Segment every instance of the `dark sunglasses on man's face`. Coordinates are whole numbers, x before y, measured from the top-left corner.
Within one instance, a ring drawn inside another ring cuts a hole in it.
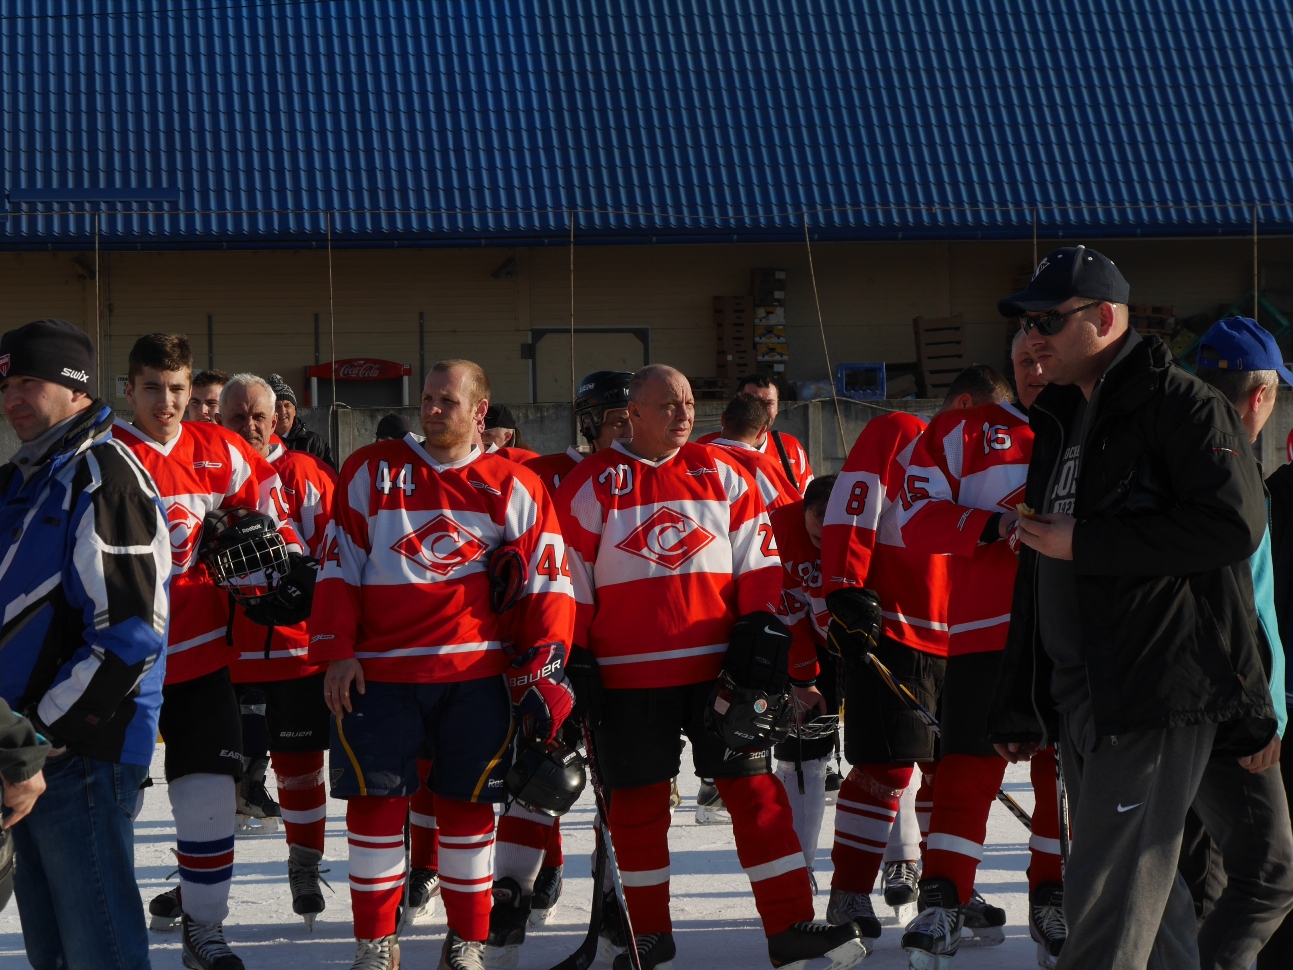
[[[1043,336],[1053,336],[1061,330],[1069,316],[1100,305],[1103,301],[1096,301],[1063,313],[1052,311],[1036,316],[1022,315],[1018,318],[1021,328],[1026,335],[1034,329],[1038,330]]]

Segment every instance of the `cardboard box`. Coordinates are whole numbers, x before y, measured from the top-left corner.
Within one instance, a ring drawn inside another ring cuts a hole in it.
[[[756,324],[765,323],[784,324],[785,320],[785,310],[784,306],[773,306],[769,307],[757,306],[753,308],[753,319]]]
[[[748,325],[727,325],[716,328],[717,350],[722,353],[754,353],[754,327]]]
[[[759,362],[778,361],[784,361],[789,359],[789,349],[787,344],[783,342],[762,344],[757,347],[755,357]]]
[[[723,379],[736,379],[756,373],[756,362],[753,354],[723,354],[719,353],[716,365],[716,376]]]
[[[751,318],[753,311],[753,299],[748,296],[733,296],[729,297],[715,296],[713,300],[713,310],[716,324],[727,322],[748,322]]]
[[[754,326],[754,342],[756,346],[763,343],[783,343],[787,342],[786,328],[784,324],[770,324],[764,323]]]

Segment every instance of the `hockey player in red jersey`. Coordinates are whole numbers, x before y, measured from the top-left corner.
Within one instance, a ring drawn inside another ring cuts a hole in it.
[[[975,871],[983,855],[988,813],[1008,765],[987,738],[987,719],[1009,625],[1017,558],[1011,547],[1033,445],[1026,411],[1045,384],[1020,332],[1012,345],[1012,363],[1022,411],[1006,401],[936,416],[918,442],[908,469],[904,499],[897,511],[903,541],[911,549],[950,556],[951,584],[948,607],[949,653],[942,697],[941,758],[935,779],[933,808],[920,885],[920,913],[902,939],[914,970],[948,966],[958,949],[965,906],[972,902]],[[1033,814],[1029,867],[1030,926],[1042,967],[1053,967],[1064,939],[1054,751],[1049,747],[1031,758],[1036,807]],[[1005,940],[999,929],[994,942]]]
[[[519,464],[540,457],[537,453],[527,448],[517,427],[518,423],[513,414],[507,407],[495,405],[489,408],[483,420],[482,438],[486,453],[494,454]]]
[[[777,384],[767,374],[753,374],[742,379],[736,389],[736,394],[749,393],[762,400],[768,412],[768,432],[762,436],[756,446],[759,452],[768,456],[780,464],[785,474],[799,493],[803,494],[813,477],[807,453],[801,443],[792,435],[773,429],[779,410],[779,392]],[[699,443],[707,444],[722,436],[722,432],[711,432],[697,439]]]
[[[309,662],[306,623],[268,628],[249,620],[243,608],[237,608],[231,635],[238,656],[229,669],[242,703],[245,774],[238,806],[241,813],[251,813],[269,799],[264,784],[266,766],[272,760],[281,806],[270,806],[280,812],[288,845],[288,873],[293,909],[311,928],[316,915],[325,908],[319,881],[319,866],[323,856],[326,807],[323,754],[329,743],[330,716],[323,698],[323,666]],[[289,451],[273,432],[276,416],[274,391],[265,380],[244,372],[228,378],[219,398],[221,424],[241,437],[273,466],[281,481],[282,514],[291,524],[312,558],[320,558],[323,533],[333,512],[336,473],[320,459],[305,451]],[[263,713],[249,715],[248,707],[258,701]]]
[[[936,754],[934,733],[892,691],[866,659],[870,650],[929,710],[935,709],[944,677],[947,648],[948,557],[917,551],[904,546],[895,513],[916,441],[926,427],[925,419],[901,411],[870,419],[853,446],[831,494],[822,536],[822,579],[827,606],[837,619],[845,613],[868,613],[877,628],[874,642],[848,634],[840,623],[834,621],[828,634],[841,652],[845,686],[845,756],[853,766],[837,797],[835,841],[831,857],[835,867],[827,918],[832,923],[856,922],[865,938],[879,938],[881,931],[870,897],[903,792],[911,781],[914,764],[932,762]],[[993,370],[977,365],[964,369],[951,384],[941,410],[951,412],[1009,396],[1009,385]]]
[[[397,966],[396,913],[404,882],[403,829],[412,792],[418,787],[416,756],[424,742],[432,758],[429,786],[436,796],[441,894],[449,927],[439,970],[480,970],[490,923],[495,803],[503,802],[514,734],[531,744],[553,739],[573,702],[563,667],[575,616],[566,550],[550,500],[536,475],[474,446],[475,427],[488,406],[488,380],[477,364],[453,359],[436,364],[428,375],[421,402],[424,435],[380,442],[356,451],[343,466],[310,627],[310,661],[328,663],[324,695],[334,716],[331,753],[333,796],[347,798],[352,904],[358,949],[354,966],[382,970]],[[488,565],[495,554],[521,558],[526,574],[506,627],[492,607]]]
[[[137,340],[130,352],[126,395],[135,412],[131,424],[118,418],[113,434],[135,454],[154,479],[168,515],[172,545],[171,618],[168,630],[167,666],[159,728],[165,743],[165,772],[177,833],[180,887],[157,897],[149,904],[155,929],[181,921],[183,963],[194,970],[240,970],[242,963],[225,944],[221,923],[227,916],[234,841],[235,787],[242,775],[240,712],[228,668],[236,653],[226,642],[230,595],[217,587],[198,557],[205,517],[215,509],[256,508],[274,519],[291,551],[302,552],[298,537],[279,511],[284,506],[280,482],[272,467],[240,437],[211,422],[182,422],[190,395],[192,353],[186,337],[175,334],[150,334]]]
[[[594,678],[580,678],[581,700],[596,727],[596,757],[612,793],[609,823],[636,937],[638,958],[646,970],[670,963],[676,952],[670,919],[668,833],[670,780],[680,771],[681,734],[690,739],[697,775],[714,778],[732,816],[739,859],[749,875],[774,967],[827,955],[836,969],[856,965],[867,953],[854,928],[815,924],[809,881],[784,790],[769,770],[768,753],[736,754],[705,721],[710,696],[721,673],[740,686],[738,656],[790,638],[773,614],[781,597],[781,568],[766,511],[751,478],[717,449],[687,442],[694,422],[694,405],[688,380],[673,368],[653,364],[634,375],[628,407],[634,436],[582,461],[562,483],[556,495],[578,602],[575,642],[594,655],[604,690],[599,703]],[[616,970],[632,966],[628,953],[615,958]],[[812,707],[815,690],[799,692]],[[768,672],[788,680],[788,661],[784,670]]]
[[[801,494],[799,489],[789,481],[784,470],[775,458],[759,450],[759,443],[766,443],[769,427],[768,412],[762,400],[751,394],[739,393],[729,402],[721,416],[722,431],[718,437],[706,442],[711,446],[725,449],[755,480],[768,511],[772,512],[799,499]]]
[[[629,386],[633,376],[630,372],[616,371],[598,371],[584,377],[578,386],[575,409],[579,430],[593,453],[609,448],[614,441],[631,436],[632,431],[627,408]],[[539,475],[550,492],[554,493],[561,482],[585,456],[571,446],[565,452],[529,459],[523,464]]]

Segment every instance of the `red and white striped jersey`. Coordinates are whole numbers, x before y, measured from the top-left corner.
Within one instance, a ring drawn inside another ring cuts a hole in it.
[[[814,477],[806,451],[802,445],[793,435],[778,432],[798,484],[798,491],[802,494]],[[765,438],[763,444],[756,449],[781,465],[780,456],[770,433]],[[711,432],[700,437],[697,442],[703,444],[710,444],[722,435],[717,432]]]
[[[279,437],[273,436],[268,459],[280,478],[287,516],[309,555],[319,559],[326,527],[332,516],[337,476],[330,466],[308,452],[287,450]],[[297,679],[322,672],[323,666],[308,662],[307,622],[273,629],[269,657],[265,657],[265,642],[270,629],[249,620],[239,607],[234,618],[233,637],[238,659],[230,665],[231,679],[236,683],[252,683]]]
[[[847,585],[872,589],[879,595],[884,618],[883,632],[896,641],[930,654],[947,655],[947,602],[949,577],[947,557],[905,548],[895,512],[912,452],[927,422],[923,417],[899,411],[870,419],[856,441],[832,489],[824,522],[821,555],[824,595]]]
[[[951,587],[948,608],[950,656],[1004,649],[1009,624],[1017,558],[1004,540],[985,544],[978,542],[988,520],[995,513],[1012,511],[1023,499],[1033,437],[1026,415],[1005,402],[936,415],[917,444],[906,475],[906,499],[898,510],[902,536],[909,548],[950,555]]]
[[[523,462],[524,466],[535,472],[543,482],[550,495],[554,495],[560,483],[585,456],[572,447],[568,447],[566,452],[536,457]]]
[[[273,468],[239,436],[211,422],[182,422],[177,436],[163,446],[120,418],[114,424],[113,435],[131,450],[153,477],[166,510],[172,548],[171,603],[165,682],[169,684],[191,680],[227,666],[237,655],[226,641],[230,595],[216,587],[206,568],[197,561],[205,516],[214,509],[253,508],[272,516],[291,551],[301,552],[301,542],[284,514],[285,503],[279,478]]]
[[[427,454],[420,437],[409,434],[404,439],[383,441],[359,449],[343,465],[332,522],[329,526],[311,620],[309,658],[313,664],[354,657],[361,661],[366,679],[408,683],[457,682],[501,674],[508,664],[503,623],[491,609],[487,568],[490,555],[502,545],[513,545],[527,563],[527,578],[518,602],[505,618],[519,650],[550,641],[570,645],[575,609],[567,552],[551,501],[538,478],[526,468],[476,449],[460,461],[442,464]]]
[[[812,680],[819,671],[817,647],[824,644],[830,618],[823,599],[820,551],[812,542],[804,523],[804,503],[801,499],[769,513],[783,568],[783,620],[794,637],[791,659],[791,676],[795,681]]]
[[[800,494],[786,476],[783,468],[777,459],[759,451],[756,447],[739,441],[719,437],[707,443],[709,447],[723,449],[751,475],[759,489],[765,505],[770,512],[801,498]]]
[[[739,616],[756,611],[776,612],[781,598],[780,566],[772,528],[757,488],[744,470],[715,449],[689,442],[671,457],[655,463],[635,456],[620,442],[583,460],[561,484],[556,497],[562,527],[570,547],[570,564],[578,606],[575,640],[597,656],[607,688],[647,688],[701,683],[719,675],[733,624]]]

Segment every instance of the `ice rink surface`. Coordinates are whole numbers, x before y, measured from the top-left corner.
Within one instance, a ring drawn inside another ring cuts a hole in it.
[[[281,833],[238,837],[226,937],[251,970],[350,966],[355,953],[350,919],[343,801],[330,800],[324,868],[334,891],[311,934],[291,909],[286,874],[286,846]],[[737,859],[730,826],[695,825],[694,812],[698,780],[690,773],[689,753],[684,752],[684,771],[678,780],[683,802],[674,815],[670,833],[672,911],[678,950],[676,970],[771,967],[748,883]],[[1006,941],[998,947],[961,948],[954,967],[1017,970],[1036,967],[1035,948],[1027,930],[1027,831],[999,804],[994,802],[977,887],[988,900],[1007,909]],[[566,866],[563,896],[546,926],[529,930],[519,965],[527,970],[546,970],[574,949],[586,933],[591,887],[588,859],[592,848],[592,797],[587,793],[563,820]],[[136,829],[137,875],[144,901],[175,884],[166,878],[174,869],[174,835],[159,749],[151,771],[156,785],[149,790]],[[408,970],[435,970],[444,933],[443,912],[439,909],[433,918],[415,925],[401,938],[402,964]],[[27,968],[16,904],[11,903],[0,916],[0,970]],[[815,871],[821,890],[815,899],[818,918],[824,918],[830,886],[834,807],[827,806]],[[907,967],[899,927],[888,923],[874,953],[861,966],[878,969]],[[150,933],[152,966],[158,970],[181,969],[178,933]],[[1029,811],[1034,803],[1026,765],[1009,768],[1005,788]],[[878,916],[891,914],[878,893],[873,898]],[[598,959],[594,968],[609,968],[608,962]]]

